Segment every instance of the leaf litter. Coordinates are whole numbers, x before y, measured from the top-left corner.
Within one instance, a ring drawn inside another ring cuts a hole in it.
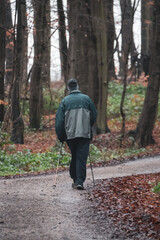
[[[155,173],[153,174],[143,174],[135,176],[120,177],[118,178],[105,179],[96,181],[96,184],[94,188],[90,188],[90,192],[87,198],[92,202],[92,206],[95,211],[102,216],[106,218],[110,218],[114,225],[118,229],[120,235],[121,231],[127,237],[136,239],[136,235],[139,234],[145,235],[146,239],[160,239],[160,194],[155,194],[152,190],[156,183],[160,182],[160,173]]]

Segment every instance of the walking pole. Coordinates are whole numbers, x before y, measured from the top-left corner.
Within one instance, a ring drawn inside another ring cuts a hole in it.
[[[90,153],[89,154],[89,158],[91,170],[92,176],[93,184],[95,187],[95,183],[93,170],[91,158]]]
[[[56,170],[54,181],[53,188],[57,187],[56,186],[56,182],[59,168],[60,160],[62,157],[62,150],[63,142],[61,142],[60,149],[60,156],[59,156]]]

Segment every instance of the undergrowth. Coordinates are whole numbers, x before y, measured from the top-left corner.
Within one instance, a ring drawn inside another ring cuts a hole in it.
[[[60,154],[58,147],[56,147],[52,148],[50,152],[38,153],[31,153],[29,149],[24,149],[22,152],[18,151],[19,152],[14,152],[14,145],[9,145],[8,149],[10,152],[10,154],[6,153],[6,151],[1,151],[0,154],[0,176],[10,175],[27,173],[30,172],[34,172],[52,169],[56,168],[59,161],[59,163],[60,167],[64,167],[68,166],[70,159],[70,154],[68,153],[63,149],[62,154]],[[14,153],[11,152],[13,151]]]
[[[137,119],[140,114],[142,109],[146,89],[147,88],[139,84],[137,84],[133,85],[131,84],[127,86],[125,99],[124,106],[124,110],[126,114],[126,118],[128,119],[134,116],[137,116]],[[123,84],[117,83],[113,81],[109,83],[109,92],[108,96],[107,113],[108,118],[110,119],[121,116],[120,115],[120,107],[121,99],[123,88]]]
[[[160,181],[158,184],[154,186],[153,191],[155,193],[160,194]]]
[[[40,153],[31,153],[29,149],[24,149],[21,153],[20,151],[16,152],[14,145],[9,145],[7,149],[8,153],[4,150],[0,152],[0,176],[4,176],[11,175],[21,174],[33,172],[38,172],[57,168],[57,164],[61,168],[69,167],[71,156],[69,152],[65,150],[65,145],[62,149],[62,153],[60,153],[60,146],[57,145],[48,152]],[[101,162],[106,162],[113,159],[119,159],[138,155],[140,152],[144,152],[146,149],[126,149],[112,150],[103,149],[101,152],[95,145],[91,144],[90,147],[90,155],[87,164],[89,165],[91,160],[92,163]]]

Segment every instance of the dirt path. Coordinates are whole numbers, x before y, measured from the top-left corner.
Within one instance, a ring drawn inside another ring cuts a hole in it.
[[[51,175],[4,180],[0,180],[0,239],[3,240],[93,240],[91,239],[102,240],[113,239],[112,235],[112,231],[109,224],[109,219],[105,221],[105,230],[101,232],[97,231],[96,217],[92,217],[92,213],[90,210],[90,204],[86,199],[87,190],[78,191],[71,188],[72,181],[69,177],[68,172],[58,174],[56,189],[53,186],[55,175]],[[94,168],[95,179],[107,178],[123,176],[135,174],[160,172],[160,157],[156,157],[152,158],[143,159],[111,167],[99,168]],[[91,171],[88,169],[85,185],[91,184]],[[122,238],[113,238],[117,240]]]

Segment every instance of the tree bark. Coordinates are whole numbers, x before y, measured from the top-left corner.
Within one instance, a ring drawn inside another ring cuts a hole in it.
[[[24,34],[23,39],[24,37],[23,42],[23,50],[21,54],[22,54],[22,60],[23,58],[22,67],[22,86],[24,90],[27,81],[28,69],[28,41],[28,37],[27,20],[27,12],[26,5],[26,1],[27,0],[23,1],[22,10],[21,8],[22,13],[21,13],[23,17],[22,20],[22,24],[24,29],[23,34]]]
[[[133,35],[133,8],[131,2],[131,0],[120,0],[121,11],[122,21],[122,52],[120,66],[120,75],[123,76],[125,74],[123,70],[126,68],[125,63],[126,65],[126,61],[125,57],[126,53],[128,50],[128,45],[130,49],[129,52],[131,55],[131,68],[135,67],[132,65],[135,64],[135,59],[133,62],[133,59],[137,58],[138,54],[136,50]]]
[[[23,20],[23,9],[25,4],[25,0],[18,1],[18,0],[16,2],[16,9],[18,13],[17,20],[17,31],[16,40],[14,44],[14,56],[15,56],[13,76],[13,84],[11,97],[12,117],[12,129],[11,140],[16,144],[23,144],[24,142],[24,135],[23,137],[24,131],[24,124],[23,119],[20,113],[20,83],[22,82],[23,70],[24,51],[23,50],[24,44],[24,40],[25,26]]]
[[[104,11],[104,4],[103,0],[97,1],[87,1],[89,0],[78,1],[68,0],[69,22],[69,30],[70,36],[69,43],[68,66],[68,78],[76,78],[79,82],[82,92],[89,95],[93,101],[97,108],[98,112],[97,124],[96,129],[97,133],[103,133],[107,131],[106,114],[107,90],[107,44],[106,25],[106,21]]]
[[[123,89],[120,106],[120,111],[122,119],[121,137],[120,142],[120,146],[122,145],[122,141],[124,137],[125,133],[125,125],[126,115],[124,109],[124,103],[126,92],[127,82],[128,66],[128,62],[129,54],[131,51],[131,47],[133,43],[133,29],[132,31],[133,23],[133,10],[131,6],[131,1],[129,0],[120,0],[122,16],[122,47],[121,66],[121,72],[123,79]]]
[[[6,1],[2,0],[0,4],[0,52],[1,56],[0,59],[0,101],[3,101],[4,99],[4,74],[5,58],[5,2]],[[0,102],[0,122],[3,122],[4,118],[4,106],[3,102]]]
[[[57,0],[58,15],[59,23],[59,44],[60,52],[61,68],[61,78],[63,78],[65,83],[67,83],[67,63],[68,51],[66,35],[66,31],[65,16],[63,6],[63,1],[61,0]]]
[[[5,81],[6,85],[11,85],[13,77],[12,75],[13,73],[13,54],[14,48],[13,41],[14,43],[13,30],[12,14],[11,11],[10,0],[5,0],[6,17],[5,18],[6,36],[6,48],[5,52],[6,58],[6,64],[5,77]]]
[[[115,30],[114,22],[113,9],[113,0],[106,0],[108,1],[104,1],[105,14],[106,22],[107,40],[107,51],[108,71],[108,76],[107,78],[108,82],[112,80],[112,79],[116,79],[115,68],[113,55],[114,53],[114,48]]]
[[[151,55],[151,46],[152,30],[153,12],[153,0],[141,0],[141,64],[141,70],[145,72],[145,76],[149,74],[149,67]]]
[[[38,129],[40,127],[42,111],[42,80],[44,76],[43,75],[43,68],[44,58],[45,54],[44,53],[46,49],[45,42],[45,34],[44,27],[46,23],[45,12],[45,6],[46,2],[45,0],[39,1],[33,0],[34,12],[34,61],[33,68],[31,76],[30,91],[30,97],[29,108],[30,112],[29,113],[30,123],[30,127]]]
[[[153,21],[152,48],[151,55],[151,62],[149,74],[149,80],[142,112],[140,116],[136,131],[136,136],[135,140],[137,145],[141,147],[144,147],[150,144],[154,143],[153,137],[152,136],[152,132],[154,128],[155,123],[157,114],[158,103],[158,99],[160,87],[160,2],[159,0],[155,0],[154,2],[155,4],[154,8]]]
[[[44,86],[48,86],[50,83],[50,54],[51,44],[50,39],[51,35],[50,18],[50,0],[46,0],[42,0],[42,2],[44,1],[44,6],[43,4],[44,9],[43,18],[43,30],[41,29],[43,32],[44,30],[44,36],[45,36],[43,40],[44,42],[44,46],[45,50],[43,51],[42,52],[43,55],[42,60],[43,61],[42,66],[42,83]]]

